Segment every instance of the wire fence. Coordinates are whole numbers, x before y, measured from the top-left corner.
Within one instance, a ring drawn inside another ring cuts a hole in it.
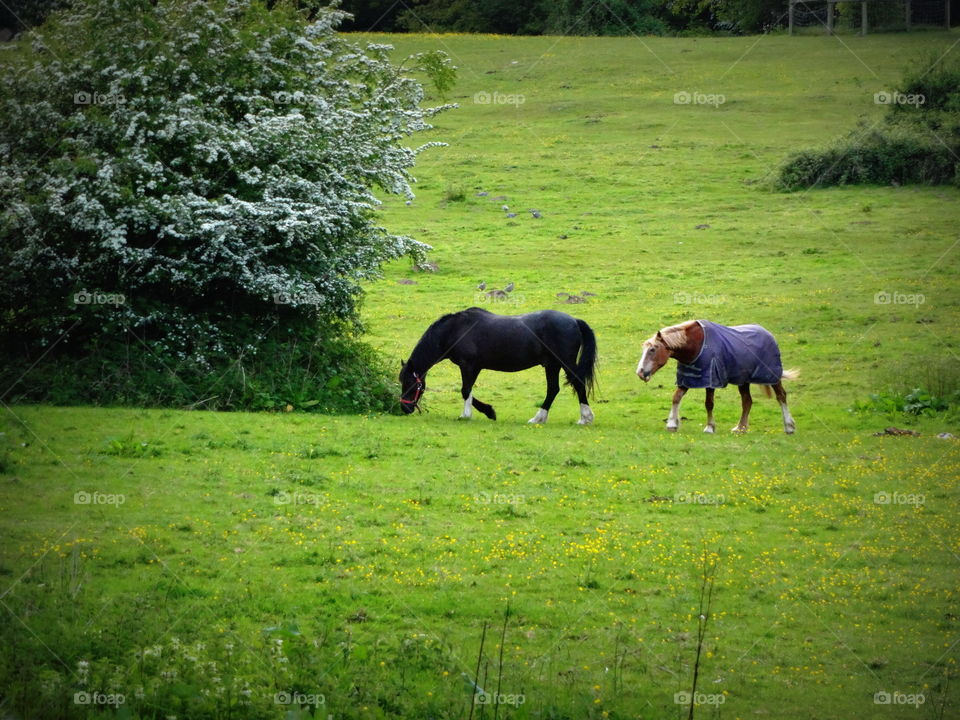
[[[911,29],[944,29],[947,22],[947,8],[945,0],[911,0],[908,17],[906,0],[867,0],[867,29],[868,33],[900,31]],[[801,0],[793,5],[793,28],[795,33],[814,34],[827,32],[829,21],[828,14],[830,6],[825,0]],[[834,3],[833,32],[844,34],[860,34],[862,27],[861,2],[852,1]],[[789,20],[785,17],[779,24],[786,28]]]

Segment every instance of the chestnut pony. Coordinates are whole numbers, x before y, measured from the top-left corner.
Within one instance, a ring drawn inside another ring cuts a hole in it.
[[[704,388],[706,392],[707,423],[703,432],[715,433],[713,413],[715,389],[731,384],[738,385],[742,402],[741,419],[732,430],[739,433],[747,432],[751,405],[750,384],[761,385],[768,396],[774,393],[781,407],[785,433],[795,433],[795,423],[787,406],[787,396],[782,384],[783,379],[794,379],[800,375],[797,370],[783,370],[778,345],[770,332],[758,325],[723,326],[706,320],[696,320],[664,328],[643,343],[643,351],[636,373],[646,383],[671,357],[677,360],[677,385],[667,423],[667,430],[676,431],[680,424],[679,403],[690,388]]]

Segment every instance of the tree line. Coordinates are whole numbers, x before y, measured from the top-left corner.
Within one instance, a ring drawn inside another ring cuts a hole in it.
[[[353,17],[342,24],[341,30],[365,32],[455,32],[518,35],[574,35],[587,36],[741,34],[760,33],[785,24],[789,0],[609,0],[599,3],[588,0],[531,0],[521,3],[514,0],[408,0],[342,0],[339,7]],[[0,27],[18,31],[39,24],[51,10],[68,5],[72,0],[6,0],[0,4]],[[904,0],[871,0],[871,14],[877,18],[894,19],[902,16]],[[317,12],[331,0],[292,0],[302,9]],[[264,0],[266,7],[287,3],[283,0]],[[840,12],[860,12],[859,8],[840,6]],[[824,5],[812,0],[809,9]]]
[[[530,35],[666,35],[680,33],[716,32],[747,33],[760,32],[781,22],[787,13],[788,0],[608,0],[598,3],[587,0],[537,0],[521,3],[511,0],[410,0],[399,4],[391,0],[343,0],[342,9],[352,14],[354,19],[343,26],[345,30],[393,32],[458,32]]]
[[[462,32],[525,35],[561,34],[568,35],[660,35],[715,32],[748,33],[760,32],[781,22],[787,11],[787,0],[608,0],[600,4],[587,0],[535,0],[519,3],[514,0],[408,0],[401,4],[393,0],[343,0],[340,8],[354,16],[342,25],[342,30],[390,32]],[[7,0],[0,4],[0,27],[18,31],[40,24],[50,11],[68,5],[71,0]],[[321,5],[315,0],[297,0],[297,4],[314,9]],[[267,0],[265,5],[277,5],[277,0]]]

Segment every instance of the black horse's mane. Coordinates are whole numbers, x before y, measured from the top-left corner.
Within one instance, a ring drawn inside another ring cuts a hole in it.
[[[448,324],[470,314],[479,313],[490,315],[489,311],[479,307],[471,307],[464,310],[446,314],[440,317],[429,326],[414,349],[410,357],[410,362],[416,366],[421,366],[425,362],[433,365],[447,348],[440,347],[446,337],[444,332]]]
[[[488,315],[493,314],[482,308],[474,306],[461,311],[445,314],[432,323],[427,329],[421,339],[421,343],[429,337],[433,338],[450,322],[472,313],[480,313]]]
[[[480,313],[490,315],[490,311],[476,306],[474,306],[463,310],[446,314],[437,319],[428,329],[429,330],[438,325],[453,318],[472,313]]]

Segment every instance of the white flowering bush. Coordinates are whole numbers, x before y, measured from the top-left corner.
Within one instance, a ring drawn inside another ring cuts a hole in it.
[[[389,60],[387,45],[357,46],[334,31],[344,14],[325,8],[308,18],[290,4],[278,3],[271,9],[254,0],[78,0],[0,55],[0,265],[0,347],[21,360],[99,352],[118,343],[142,347],[163,361],[211,369],[231,358],[255,356],[274,327],[304,342],[354,327],[361,282],[376,276],[382,263],[408,254],[418,261],[428,247],[376,224],[377,191],[412,196],[410,170],[419,151],[436,143],[408,147],[408,137],[430,128],[428,118],[443,108],[423,108],[423,85]]]

